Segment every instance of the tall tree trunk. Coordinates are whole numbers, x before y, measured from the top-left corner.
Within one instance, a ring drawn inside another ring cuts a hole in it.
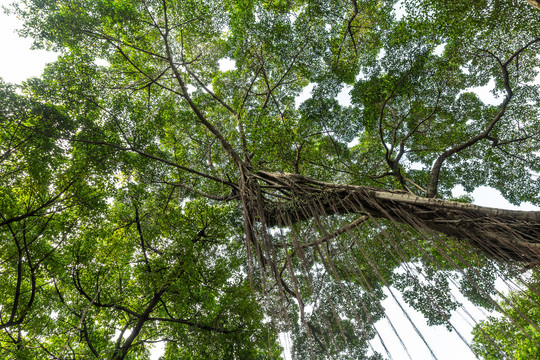
[[[375,218],[383,218],[396,223],[406,224],[418,230],[442,233],[457,239],[466,241],[479,248],[489,256],[504,260],[514,260],[540,264],[540,212],[530,212],[498,209],[438,199],[419,197],[405,192],[385,190],[368,187],[326,183],[295,174],[260,172],[254,175],[275,191],[280,192],[280,196],[265,195],[264,214],[255,220],[266,222],[266,226],[290,225],[286,219],[293,223],[305,220],[320,215],[339,215],[355,213]],[[259,213],[254,209],[253,214]]]

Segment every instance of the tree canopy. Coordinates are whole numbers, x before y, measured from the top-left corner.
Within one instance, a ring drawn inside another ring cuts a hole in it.
[[[502,302],[502,306],[508,314],[512,321],[507,318],[499,318],[491,316],[477,325],[473,333],[474,337],[473,347],[478,355],[485,359],[498,359],[508,357],[514,359],[527,359],[538,358],[540,355],[540,349],[537,345],[539,333],[529,322],[539,323],[538,294],[538,279],[535,273],[535,279],[530,284],[530,289],[520,292],[515,292],[510,295],[510,298]],[[528,319],[526,320],[520,315],[515,312],[526,312]]]
[[[0,351],[4,357],[22,359],[147,359],[154,343],[166,343],[163,359],[277,359],[283,356],[278,333],[288,333],[293,341],[291,352],[296,359],[392,359],[386,338],[374,324],[387,320],[407,355],[408,349],[381,303],[386,297],[401,298],[433,325],[444,325],[467,341],[450,320],[461,305],[457,292],[477,306],[504,314],[506,323],[491,319],[476,327],[474,351],[487,359],[518,351],[492,334],[521,334],[528,349],[540,348],[537,321],[527,310],[539,306],[535,270],[540,260],[540,213],[486,208],[470,204],[470,195],[453,198],[452,190],[461,185],[467,194],[483,184],[498,190],[509,202],[540,204],[540,94],[539,77],[540,12],[526,1],[338,0],[185,0],[22,0],[9,10],[26,21],[20,35],[32,37],[35,46],[59,52],[58,61],[49,64],[42,75],[17,86],[0,82],[0,290]],[[525,289],[518,295],[506,296],[495,286],[498,279]],[[474,90],[489,87],[496,98],[494,104],[483,102]],[[402,306],[398,305],[435,359],[436,354]],[[534,358],[535,353],[523,351],[523,358]]]

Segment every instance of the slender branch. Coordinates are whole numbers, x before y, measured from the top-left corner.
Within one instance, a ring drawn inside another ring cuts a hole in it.
[[[515,52],[514,53],[507,61],[502,64],[502,65],[506,67],[507,66],[517,57],[524,51],[531,46],[537,43],[540,43],[540,37],[536,37],[536,38],[530,41]],[[539,2],[537,1],[536,1],[537,3]]]
[[[120,360],[124,359],[128,352],[133,342],[140,332],[145,323],[150,320],[149,317],[152,312],[166,290],[167,286],[164,286],[155,294],[143,313],[139,317],[137,322],[132,330],[130,335],[124,342],[124,343],[120,349],[117,349],[114,359],[118,359]]]
[[[166,56],[177,82],[182,90],[183,97],[191,108],[199,120],[220,142],[224,149],[238,167],[243,167],[243,162],[230,144],[211,122],[209,122],[201,111],[191,98],[185,84],[174,60],[168,38],[169,36],[170,29],[168,25],[168,18],[166,0],[162,0],[165,24],[165,31],[161,34],[164,41],[166,52]]]
[[[264,66],[264,64],[262,64],[258,69],[250,83],[244,95],[241,107],[240,108],[241,110],[244,109],[246,101],[256,80],[261,72]]]
[[[436,197],[440,171],[445,160],[451,156],[475,144],[479,141],[487,138],[494,127],[498,123],[505,113],[507,107],[513,96],[513,92],[509,80],[509,74],[506,65],[502,64],[497,57],[497,61],[499,62],[503,78],[504,86],[507,94],[497,113],[494,117],[488,124],[483,132],[462,143],[455,146],[443,152],[437,159],[434,164],[430,173],[430,178],[426,196],[432,198]]]
[[[91,339],[90,339],[86,323],[86,320],[84,320],[83,323],[83,328],[81,331],[83,332],[85,340],[89,347],[91,351],[97,359],[100,359],[100,355],[99,354],[93,345]]]
[[[149,273],[152,273],[148,258],[146,251],[145,242],[143,235],[140,219],[138,207],[134,199],[133,202],[135,209],[135,221],[140,240],[141,248],[144,255],[145,262],[147,269]]]
[[[77,138],[63,138],[59,137],[59,139],[64,139],[70,141],[83,143],[95,145],[107,146],[117,150],[124,151],[131,151],[143,156],[177,168],[196,175],[230,186],[234,188],[237,186],[234,183],[206,174],[190,168],[186,167],[165,159],[159,157],[145,152],[141,150],[132,147],[128,147],[122,146],[117,144],[104,141],[95,141]],[[0,222],[0,226],[2,225]]]
[[[383,121],[384,117],[385,109],[388,103],[395,93],[398,88],[413,69],[410,69],[402,75],[399,80],[394,86],[390,94],[384,101],[381,107],[379,118],[379,122],[378,126],[379,132],[379,136],[384,147],[386,152],[386,158],[389,158],[390,155],[390,151],[384,140],[383,127]]]
[[[95,302],[96,302],[98,298],[102,288],[102,286],[110,271],[109,269],[109,272],[105,275],[103,279],[103,283],[98,284],[96,293],[94,297],[90,299],[88,297],[89,303],[84,309],[80,317],[80,320],[77,329],[81,329],[81,326],[84,322],[86,318],[87,313]],[[68,347],[70,347],[71,337],[72,336],[69,336],[66,343],[62,349],[56,360],[59,360],[62,353],[65,352]],[[80,286],[80,281],[79,284]]]
[[[43,203],[39,206],[33,210],[28,211],[24,214],[23,214],[6,219],[2,216],[2,220],[4,220],[0,222],[0,227],[15,222],[20,221],[26,218],[40,215],[39,212],[47,208],[55,203],[59,200],[61,196],[65,194],[69,189],[79,178],[73,178],[70,182],[53,197]]]
[[[400,150],[397,156],[396,157],[395,161],[399,162],[405,151],[404,147],[405,143],[420,127],[421,126],[428,121],[434,116],[438,109],[438,106],[440,101],[442,90],[439,89],[438,92],[435,105],[433,109],[428,116],[421,121],[416,124],[416,126],[408,132],[406,136],[400,141]]]
[[[219,328],[197,323],[192,321],[181,319],[170,318],[156,317],[149,317],[148,320],[151,321],[159,321],[183,324],[204,330],[215,332],[226,334],[234,333],[239,331],[239,329],[229,330]]]
[[[238,113],[230,106],[226,103],[211,90],[207,87],[197,75],[186,66],[183,66],[186,70],[199,84],[208,94],[224,107],[234,116],[238,119],[240,117]]]
[[[167,61],[167,58],[161,55],[152,52],[146,49],[141,48],[132,44],[125,42],[108,35],[86,29],[82,29],[81,31],[98,39],[104,40],[116,47],[116,42],[123,45],[131,48],[135,50],[151,56],[157,58],[161,60]]]
[[[321,238],[315,241],[299,245],[303,248],[306,248],[316,246],[321,244],[326,243],[340,235],[349,231],[350,231],[366,221],[369,217],[366,215],[364,215],[350,223],[344,226],[330,234],[327,234]],[[273,246],[280,247],[294,247],[293,244],[276,244]]]
[[[195,78],[195,79],[206,92],[233,115],[237,120],[238,125],[238,129],[240,137],[244,162],[250,165],[250,160],[249,153],[247,149],[247,143],[244,130],[243,122],[239,113],[237,112],[223,100],[219,97],[212,91],[206,87],[206,86],[199,77],[186,66],[185,67],[186,71]]]
[[[78,292],[88,300],[90,301],[92,305],[102,308],[114,308],[118,310],[122,311],[137,318],[141,316],[140,314],[130,309],[120,305],[112,303],[108,304],[101,303],[98,298],[99,294],[98,291],[93,299],[83,288],[80,279],[79,269],[76,269],[72,276],[74,285]]]
[[[457,145],[452,148],[447,150],[440,155],[435,162],[432,168],[426,196],[429,197],[436,197],[440,171],[444,161],[451,156],[473,145],[479,141],[485,139],[489,139],[490,132],[503,116],[513,96],[513,92],[510,83],[507,66],[524,51],[531,46],[540,42],[540,37],[537,37],[520,48],[516,51],[503,63],[502,60],[490,51],[485,49],[479,49],[479,50],[488,54],[488,56],[496,60],[501,70],[502,74],[504,87],[507,94],[497,113],[487,126],[483,132],[473,137],[467,141]]]
[[[209,199],[219,201],[227,201],[238,198],[238,195],[231,194],[224,196],[218,196],[209,194],[202,191],[196,188],[182,183],[176,182],[161,181],[158,183],[163,183],[169,185],[177,187],[181,187]]]

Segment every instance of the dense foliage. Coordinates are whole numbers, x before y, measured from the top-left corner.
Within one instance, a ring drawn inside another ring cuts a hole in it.
[[[473,346],[476,353],[483,359],[498,359],[508,357],[512,359],[534,359],[540,357],[540,349],[537,345],[540,335],[540,333],[533,324],[538,324],[540,319],[538,289],[538,280],[536,277],[526,291],[513,293],[506,299],[501,304],[508,317],[490,317],[477,325],[474,331],[474,341]]]
[[[499,190],[512,204],[526,201],[539,205],[540,90],[539,85],[540,12],[522,0],[433,1],[285,0],[170,1],[164,0],[22,0],[10,10],[26,21],[21,33],[34,39],[35,45],[59,52],[59,59],[46,68],[41,78],[30,79],[20,86],[0,83],[0,290],[0,352],[4,358],[105,359],[146,359],[154,343],[166,342],[164,359],[261,359],[282,357],[278,332],[289,332],[294,342],[291,353],[297,358],[382,358],[391,356],[374,324],[386,317],[381,302],[395,290],[432,325],[444,324],[452,331],[451,314],[461,305],[450,290],[455,287],[475,305],[506,312],[524,306],[519,297],[504,306],[493,300],[496,277],[520,277],[521,261],[534,259],[539,220],[509,224],[514,215],[500,212],[500,218],[483,218],[480,234],[493,234],[499,254],[453,228],[474,229],[476,218],[459,218],[458,204],[435,199],[471,202],[468,196],[452,200],[452,189],[461,184],[467,193],[484,184]],[[424,199],[427,228],[398,204],[406,196]],[[505,325],[489,319],[476,334],[477,340]],[[497,98],[494,104],[484,103],[473,90],[487,86]],[[391,200],[364,194],[364,190],[377,188]],[[532,334],[525,346],[539,345],[538,334]],[[491,353],[479,344],[478,353],[490,359]],[[496,351],[515,352],[503,343]],[[363,204],[348,205],[343,199],[355,199]],[[373,338],[381,342],[382,349],[373,348]],[[350,93],[350,104],[339,100]]]

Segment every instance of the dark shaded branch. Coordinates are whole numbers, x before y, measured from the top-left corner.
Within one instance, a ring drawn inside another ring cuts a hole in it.
[[[537,43],[540,43],[540,37],[538,37],[530,41],[512,54],[512,56],[508,58],[508,60],[501,65],[505,67],[507,66],[524,51],[531,46]],[[534,0],[535,1],[538,3],[538,1]]]
[[[144,256],[145,262],[145,264],[149,273],[152,273],[152,269],[151,269],[146,251],[145,242],[143,235],[140,219],[139,212],[137,204],[136,204],[134,200],[133,202],[135,209],[135,221],[137,229],[139,236],[141,248]]]
[[[181,319],[170,318],[156,317],[149,317],[148,320],[151,321],[159,321],[177,323],[183,324],[200,329],[209,331],[214,332],[226,334],[234,333],[239,331],[239,329],[230,330],[214,327],[207,325],[197,323],[192,321]]]
[[[100,359],[100,355],[99,354],[93,345],[91,339],[90,339],[86,323],[86,321],[83,321],[83,329],[81,330],[84,336],[85,340],[89,347],[89,348],[94,355],[97,359]]]
[[[132,330],[130,335],[124,342],[124,343],[120,349],[117,349],[114,359],[124,359],[128,352],[133,342],[139,334],[144,324],[149,320],[149,316],[159,302],[163,293],[165,293],[167,286],[163,286],[153,297],[147,306],[145,310],[139,317],[137,322]]]
[[[140,314],[130,309],[118,304],[112,303],[102,303],[98,301],[99,291],[93,299],[84,289],[80,280],[80,274],[77,268],[73,273],[73,282],[76,289],[80,294],[90,301],[92,305],[97,307],[104,308],[113,308],[124,312],[137,318],[141,316]]]
[[[2,220],[0,223],[0,227],[6,225],[23,220],[23,219],[35,216],[39,216],[41,211],[49,207],[59,201],[60,197],[65,194],[68,190],[77,180],[77,178],[74,178],[62,189],[54,196],[40,205],[36,208],[32,210],[28,211],[24,214],[12,217],[7,219],[2,216]]]

